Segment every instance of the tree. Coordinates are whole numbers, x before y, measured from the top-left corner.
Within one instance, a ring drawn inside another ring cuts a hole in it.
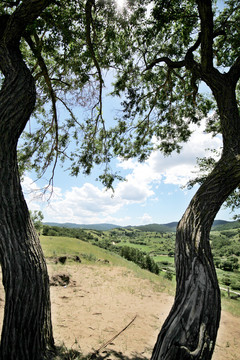
[[[191,133],[189,126],[193,123],[198,124],[208,115],[207,131],[222,134],[223,146],[221,157],[211,172],[204,180],[177,226],[175,259],[177,288],[173,307],[161,330],[152,354],[152,360],[189,359],[211,360],[214,349],[221,312],[220,294],[209,241],[209,234],[213,221],[221,206],[240,184],[240,142],[239,89],[240,62],[239,51],[239,31],[236,25],[239,20],[239,3],[229,0],[221,11],[216,6],[216,1],[207,0],[185,1],[167,1],[155,0],[149,13],[137,3],[133,4],[134,11],[129,23],[122,31],[122,37],[127,38],[129,56],[125,53],[124,62],[115,82],[115,94],[120,96],[124,91],[125,97],[123,102],[124,114],[112,136],[112,145],[116,154],[124,154],[125,158],[136,157],[141,161],[145,160],[153,150],[160,150],[167,155],[174,150],[180,151],[182,141],[187,141]],[[213,94],[205,96],[199,92],[199,86],[203,81]]]
[[[30,216],[35,228],[38,233],[40,233],[43,228],[43,226],[42,221],[44,217],[42,212],[40,211],[34,210],[33,214],[30,210]]]
[[[75,176],[82,170],[89,174],[94,164],[106,163],[106,167],[100,178],[106,186],[111,187],[115,178],[120,178],[118,174],[111,174],[109,164],[113,156],[136,157],[143,162],[153,150],[160,150],[167,155],[175,150],[180,151],[182,142],[187,141],[191,133],[190,123],[197,124],[214,109],[216,114],[208,122],[208,131],[219,132],[223,138],[223,149],[221,158],[200,187],[178,225],[176,237],[176,253],[175,257],[177,287],[174,305],[162,328],[153,351],[152,360],[193,359],[210,360],[213,352],[220,318],[220,294],[209,242],[209,235],[212,223],[221,205],[240,184],[240,120],[237,100],[240,68],[239,47],[239,5],[233,0],[228,0],[223,10],[215,10],[215,0],[173,0],[138,1],[128,0],[129,9],[118,15],[111,1],[64,1],[30,0],[14,1],[6,0],[0,6],[1,21],[0,30],[0,68],[3,78],[0,94],[0,140],[1,186],[0,211],[2,224],[0,232],[0,257],[2,266],[6,300],[0,355],[1,359],[41,359],[53,345],[50,312],[48,277],[39,241],[35,234],[21,190],[17,162],[20,169],[33,166],[42,175],[52,163],[52,182],[57,161],[68,158],[72,161],[71,172]],[[118,96],[125,92],[123,103],[123,114],[115,128],[108,127],[103,116],[103,71],[111,67],[115,69],[116,79],[113,93]],[[38,128],[34,131],[26,132],[18,158],[16,149],[18,140],[31,114],[38,120]],[[87,106],[93,111],[79,123],[70,108],[73,102]],[[211,90],[213,98],[206,97],[198,91],[199,82],[205,82]],[[67,110],[69,115],[64,123],[57,115],[57,103],[61,103]],[[66,152],[70,141],[75,141],[76,151]],[[89,102],[84,95],[87,91]]]
[[[76,131],[71,134],[74,125],[78,125],[80,136],[82,136],[82,128],[72,113],[70,104],[74,101],[83,105],[89,105],[93,113],[98,104],[102,86],[100,81],[100,91],[95,84],[97,75],[101,73],[97,65],[97,74],[92,70],[96,68],[96,60],[92,51],[92,40],[90,32],[93,20],[91,10],[94,4],[91,0],[85,2],[77,1],[21,0],[11,1],[7,0],[0,3],[0,129],[1,133],[0,150],[0,179],[1,183],[0,206],[1,225],[0,230],[0,255],[5,293],[5,308],[0,351],[0,359],[31,360],[42,359],[55,348],[52,330],[48,273],[38,236],[35,231],[21,188],[20,179],[23,169],[30,168],[30,158],[36,170],[44,174],[48,165],[53,164],[51,184],[57,160],[67,157],[64,151],[68,144],[70,135],[78,142]],[[22,142],[25,153],[17,151],[18,141],[31,115],[33,115],[41,127],[26,135]],[[65,124],[61,124],[57,114],[57,102],[61,103],[69,113]],[[92,135],[97,131],[97,117]],[[83,162],[86,168],[89,159],[85,158]],[[91,95],[86,98],[84,91]],[[90,126],[86,120],[86,128]],[[77,165],[73,170],[77,173]]]
[[[216,165],[217,159],[216,161],[216,156],[220,157],[221,154],[215,150],[213,151],[215,156],[211,157],[199,158],[197,160],[197,165],[198,169],[196,172],[196,176],[187,183],[187,186],[190,190],[194,185],[198,184],[202,184],[206,179],[209,174],[214,168]],[[238,211],[240,203],[240,190],[238,186],[229,196],[226,200],[224,204],[225,208],[230,208],[232,212],[237,211]],[[235,214],[233,218],[234,220],[238,220],[240,219],[240,215],[239,214]]]
[[[53,342],[50,309],[50,301],[47,271],[42,251],[29,214],[21,189],[17,163],[17,142],[34,108],[36,96],[34,80],[29,70],[24,63],[19,47],[20,40],[28,24],[33,22],[50,2],[45,0],[39,1],[24,1],[18,6],[11,16],[7,14],[1,15],[0,38],[0,68],[4,78],[0,93],[0,126],[1,134],[0,157],[1,168],[0,175],[1,186],[0,205],[1,222],[0,237],[0,255],[3,277],[3,283],[5,290],[5,307],[0,352],[0,359],[39,359],[47,349],[53,348]]]

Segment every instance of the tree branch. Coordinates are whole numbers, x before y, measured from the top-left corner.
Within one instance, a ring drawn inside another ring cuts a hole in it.
[[[146,67],[145,71],[148,70],[152,69],[154,66],[162,62],[166,62],[165,63],[168,67],[173,69],[176,68],[180,68],[185,66],[185,60],[179,61],[173,61],[167,57],[161,57],[154,60]]]
[[[235,61],[231,68],[230,69],[228,73],[228,75],[231,79],[231,81],[235,82],[235,85],[238,81],[240,76],[240,55]]]
[[[37,34],[35,32],[34,37],[36,41],[36,47],[30,35],[29,34],[25,34],[24,36],[27,42],[36,58],[41,69],[41,75],[44,76],[45,81],[47,86],[49,90],[49,94],[51,99],[53,112],[53,119],[55,124],[56,130],[56,137],[58,134],[58,130],[57,132],[58,127],[58,123],[56,105],[56,96],[54,90],[52,86],[51,80],[49,76],[47,67],[41,53],[40,46],[40,39],[39,39]]]
[[[198,9],[200,17],[201,23],[201,63],[203,71],[208,71],[212,69],[213,67],[213,22],[212,1],[210,0],[197,0]]]
[[[5,45],[12,44],[17,44],[20,40],[21,37],[27,26],[35,20],[42,12],[47,6],[53,2],[52,0],[23,0],[22,2],[16,9],[9,19],[3,35],[3,40]]]
[[[184,60],[177,61],[173,61],[167,57],[161,57],[154,60],[146,67],[145,71],[148,70],[152,69],[155,65],[161,62],[165,62],[165,63],[169,68],[174,69],[181,68],[185,66],[186,66],[187,62],[189,63],[191,58],[191,60],[193,60],[193,56],[192,54],[199,46],[201,42],[201,33],[200,33],[195,43],[188,49]]]
[[[56,95],[52,85],[51,79],[50,79],[47,67],[41,53],[41,47],[40,40],[37,34],[35,33],[34,32],[34,36],[36,43],[36,47],[30,35],[25,33],[24,36],[33,53],[37,59],[39,65],[41,69],[41,74],[44,78],[49,91],[49,94],[51,99],[53,115],[52,121],[51,128],[54,129],[55,134],[55,138],[52,145],[51,149],[50,154],[54,154],[55,151],[55,158],[53,167],[52,171],[52,175],[50,179],[50,183],[52,183],[56,166],[57,165],[59,149],[57,148],[59,147],[58,142],[59,135],[58,134],[58,120],[56,104]]]
[[[85,7],[86,21],[86,35],[87,45],[91,54],[93,61],[98,73],[100,87],[99,92],[99,115],[102,116],[102,98],[103,80],[100,66],[98,60],[97,60],[93,45],[91,38],[91,26],[94,30],[94,25],[92,15],[92,9],[95,4],[95,0],[87,0]]]

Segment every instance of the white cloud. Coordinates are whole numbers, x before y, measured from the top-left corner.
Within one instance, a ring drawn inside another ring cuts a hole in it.
[[[186,184],[189,179],[193,177],[193,173],[196,162],[196,157],[202,157],[206,155],[206,148],[219,148],[222,141],[218,138],[212,138],[210,134],[203,133],[203,127],[197,127],[195,133],[192,134],[189,143],[183,145],[182,154],[174,154],[169,157],[165,157],[159,152],[154,152],[145,163],[139,163],[135,160],[119,161],[118,166],[128,172],[125,182],[121,182],[117,184],[114,195],[110,190],[106,191],[88,182],[84,184],[80,187],[74,186],[64,192],[58,187],[54,187],[50,203],[46,203],[49,196],[49,190],[43,196],[37,184],[33,182],[29,176],[24,177],[23,187],[26,199],[31,210],[36,210],[42,209],[44,213],[44,221],[87,223],[92,223],[109,222],[119,224],[133,223],[128,215],[117,216],[124,207],[135,204],[143,206],[148,199],[156,203],[157,198],[155,192],[158,188],[159,193],[161,183],[181,186]],[[141,218],[141,223],[148,223],[152,221],[152,216],[146,213]]]
[[[111,190],[100,189],[96,186],[90,183],[86,183],[81,187],[73,187],[64,193],[62,193],[60,188],[56,187],[52,188],[52,196],[49,202],[49,190],[44,194],[40,188],[29,176],[25,176],[22,186],[25,197],[29,207],[32,210],[42,210],[44,214],[44,221],[64,222],[89,223],[94,223],[107,222],[119,224],[124,224],[130,221],[129,216],[119,217],[112,216],[117,213],[123,206],[130,202],[127,198],[120,198],[118,195],[112,196],[113,194]]]
[[[222,145],[222,140],[218,137],[212,138],[211,134],[204,133],[204,124],[201,126],[192,126],[192,130],[195,130],[191,136],[189,142],[184,144],[181,153],[179,154],[175,152],[171,156],[165,157],[159,152],[154,152],[144,164],[131,160],[120,162],[119,166],[125,170],[132,170],[132,174],[128,176],[131,179],[132,183],[144,186],[151,192],[151,184],[154,182],[160,183],[162,181],[167,184],[177,185],[181,186],[186,184],[188,180],[194,177],[193,173],[195,169],[197,157],[203,157],[209,155],[211,151],[205,150],[209,148],[214,149],[219,149]]]
[[[141,225],[142,224],[147,224],[152,223],[152,216],[146,213],[144,213],[143,216],[139,217]]]

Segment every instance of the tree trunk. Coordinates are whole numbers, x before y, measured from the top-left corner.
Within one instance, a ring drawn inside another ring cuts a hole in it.
[[[33,110],[35,103],[35,86],[33,78],[24,63],[19,50],[13,47],[6,48],[0,47],[0,53],[1,67],[4,71],[5,79],[0,94],[0,132],[1,136],[0,151],[0,182],[1,186],[0,195],[0,258],[3,276],[3,283],[5,291],[5,308],[0,351],[0,360],[41,360],[49,349],[53,349],[54,344],[52,332],[49,285],[47,270],[39,240],[31,222],[27,206],[22,193],[17,164],[17,141],[27,122]]]
[[[226,153],[219,162],[213,172],[199,189],[178,225],[176,236],[176,253],[175,257],[176,267],[177,285],[175,301],[171,311],[162,328],[153,351],[152,358],[154,360],[196,359],[207,360],[211,359],[215,344],[219,324],[221,308],[220,301],[220,293],[209,241],[209,236],[212,224],[215,217],[222,204],[226,198],[236,187],[240,181],[240,161]]]
[[[234,83],[220,82],[213,85],[213,92],[217,101],[220,115],[223,138],[223,155],[213,171],[196,193],[178,225],[176,235],[176,251],[175,255],[177,287],[174,304],[169,315],[162,328],[153,351],[152,360],[191,360],[195,359],[202,360],[210,360],[213,354],[220,318],[221,309],[219,288],[209,241],[210,230],[215,217],[223,203],[227,198],[240,183],[240,118],[235,96]]]

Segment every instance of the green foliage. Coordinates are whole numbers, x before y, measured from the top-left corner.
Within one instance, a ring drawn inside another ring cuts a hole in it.
[[[220,156],[220,152],[215,150],[211,150],[213,154],[214,155],[209,157],[199,158],[197,160],[197,168],[195,177],[189,181],[188,182],[186,186],[190,189],[195,185],[198,184],[202,184],[206,179],[209,174],[214,168],[217,162],[217,160]],[[240,188],[238,187],[230,194],[224,204],[225,208],[230,208],[232,212],[237,211],[239,211],[238,210],[240,206]],[[234,217],[235,221],[240,219],[240,215],[235,214]],[[208,126],[211,122],[211,118],[210,117],[209,123]],[[215,133],[220,132],[219,129]]]
[[[132,248],[127,246],[123,246],[120,251],[120,255],[126,259],[130,261],[132,261],[141,267],[141,268],[146,269],[156,274],[159,274],[159,269],[157,265],[152,258],[148,255],[145,256],[140,250]]]
[[[235,223],[232,224],[233,228],[231,229],[219,231],[212,231],[210,237],[212,247],[214,255],[214,257],[223,257],[235,255],[236,256],[240,256],[240,250],[239,233],[239,229],[234,229],[235,225]]]
[[[229,275],[224,275],[222,279],[222,283],[225,285],[229,286],[231,284],[231,280]]]
[[[26,170],[34,169],[39,177],[43,175],[48,167],[52,167],[52,175],[49,181],[51,185],[57,162],[68,160],[68,168],[72,175],[78,175],[80,171],[89,174],[94,164],[106,163],[106,167],[99,178],[107,187],[111,187],[114,178],[121,179],[119,174],[110,174],[108,164],[112,157],[107,139],[108,133],[103,116],[103,72],[110,67],[112,46],[117,36],[117,26],[126,21],[116,9],[116,2],[111,0],[99,1],[94,4],[90,1],[84,2],[64,0],[56,4],[55,2],[50,4],[27,30],[21,40],[21,52],[36,81],[37,93],[37,102],[33,116],[34,121],[27,127],[19,143],[18,155],[19,167],[21,174]],[[10,14],[18,7],[19,3],[6,2],[0,8],[0,14]],[[77,118],[74,113],[74,108],[82,109],[83,117]],[[123,61],[123,55],[119,47],[119,55]]]
[[[41,233],[40,232],[42,231],[43,227],[42,221],[44,217],[42,212],[40,211],[34,210],[32,213],[31,209],[29,212],[35,228],[37,232]]]
[[[167,269],[164,275],[165,278],[171,281],[173,278],[173,274],[171,270],[169,269]]]
[[[235,281],[231,281],[231,288],[234,290],[240,290],[240,281],[233,280]]]
[[[87,232],[81,229],[75,228],[68,228],[55,226],[43,225],[43,228],[42,235],[47,236],[65,236],[79,239],[87,241],[88,237],[89,236]]]
[[[235,257],[232,256],[228,258],[227,259],[222,261],[220,265],[221,269],[225,270],[226,271],[233,271],[238,269],[239,268],[238,259],[239,258]]]
[[[221,264],[221,269],[225,270],[226,271],[233,271],[234,267],[234,265],[231,261],[227,259],[228,260],[224,260]]]
[[[73,176],[82,172],[89,174],[95,164],[105,164],[99,178],[105,186],[112,187],[115,179],[122,180],[121,174],[112,172],[110,165],[112,158],[120,155],[125,158],[135,157],[143,162],[155,148],[167,155],[181,150],[182,143],[188,140],[191,134],[190,124],[200,122],[216,105],[212,98],[199,92],[199,84],[203,80],[196,69],[202,67],[200,42],[197,40],[201,30],[197,1],[128,1],[128,7],[123,12],[117,11],[115,2],[110,0],[91,2],[84,2],[63,0],[49,5],[33,24],[29,25],[21,41],[21,49],[24,59],[36,80],[37,92],[37,103],[33,117],[36,121],[25,132],[20,142],[18,156],[21,173],[26,169],[34,168],[41,177],[49,166],[53,167],[52,177],[57,162],[68,160],[68,169]],[[219,30],[219,34],[214,37],[213,61],[223,69],[231,67],[238,55],[239,37],[239,13],[232,0],[228,0],[221,11],[215,9],[216,1],[213,2],[214,18],[214,30]],[[122,98],[122,116],[116,118],[111,126],[105,118],[103,109],[107,91],[103,91],[105,75],[109,69],[114,80],[114,86],[110,94]],[[19,6],[19,2],[6,1],[0,7],[0,15],[10,14]],[[209,122],[206,130],[214,133],[221,132],[217,113]],[[77,118],[74,112],[74,106],[84,108],[81,118]]]
[[[215,266],[218,268],[220,268],[221,262],[221,258],[217,257],[214,257],[214,260],[213,258]]]

